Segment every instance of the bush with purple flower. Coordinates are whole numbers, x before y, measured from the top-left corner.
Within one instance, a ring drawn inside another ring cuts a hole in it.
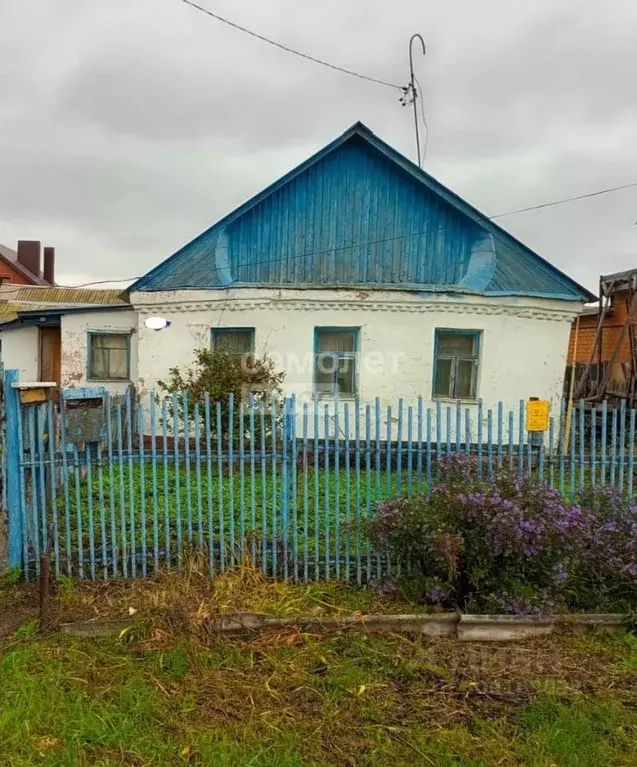
[[[370,529],[377,548],[412,565],[411,572],[416,572],[420,598],[432,604],[448,608],[531,613],[559,609],[628,609],[637,603],[637,506],[628,505],[614,488],[588,489],[571,501],[536,478],[521,476],[502,469],[488,481],[478,476],[476,459],[464,453],[456,453],[438,462],[437,480],[428,493],[408,498],[393,498],[378,505]]]

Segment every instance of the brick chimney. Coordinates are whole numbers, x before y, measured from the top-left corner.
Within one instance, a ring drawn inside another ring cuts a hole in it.
[[[19,240],[17,244],[17,260],[20,264],[31,272],[35,276],[41,276],[41,264],[40,253],[41,245],[40,241],[31,241]]]
[[[54,247],[45,246],[43,250],[43,279],[50,285],[54,285],[54,271],[55,251]]]

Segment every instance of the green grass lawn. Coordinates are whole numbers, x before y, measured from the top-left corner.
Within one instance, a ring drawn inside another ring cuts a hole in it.
[[[226,576],[212,581],[193,575],[165,576],[147,583],[66,585],[61,596],[62,618],[129,614],[131,606],[146,620],[145,627],[112,639],[84,640],[58,634],[38,636],[29,622],[13,635],[0,640],[0,764],[15,767],[31,765],[214,765],[268,767],[427,765],[532,765],[536,767],[595,767],[637,764],[637,639],[627,634],[559,637],[518,645],[470,644],[449,640],[410,640],[394,636],[372,637],[351,633],[317,636],[288,631],[223,642],[197,630],[203,606],[211,610],[257,609],[274,614],[292,614],[319,607],[330,613],[384,606],[371,603],[369,593],[326,585],[296,586],[270,583],[255,576]],[[0,606],[11,607],[10,594],[4,593]]]
[[[284,563],[283,549],[287,548],[290,561],[296,551],[300,573],[307,564],[308,573],[314,573],[316,560],[324,571],[326,559],[333,571],[349,568],[350,577],[355,577],[358,557],[362,566],[377,569],[377,564],[365,535],[365,522],[379,500],[419,488],[417,473],[380,472],[342,468],[338,470],[289,468],[285,481],[281,465],[265,470],[224,466],[223,477],[214,472],[209,477],[205,463],[187,472],[185,467],[155,465],[115,465],[112,474],[108,468],[72,474],[65,488],[55,495],[55,512],[49,504],[49,517],[57,519],[62,571],[66,570],[66,550],[71,550],[75,572],[78,564],[77,541],[82,540],[83,562],[88,573],[92,546],[98,572],[105,558],[111,570],[113,548],[117,550],[120,572],[122,553],[126,548],[128,562],[133,547],[140,563],[144,548],[151,567],[156,545],[162,563],[168,550],[173,561],[192,544],[208,547],[212,538],[215,564],[219,567],[222,548],[227,563],[240,559],[246,552],[261,563],[265,550],[267,571],[280,571]]]
[[[346,467],[343,453],[337,471],[332,455],[330,468],[317,468],[311,456],[283,467],[280,461],[263,463],[258,455],[252,463],[249,454],[243,467],[225,462],[220,475],[213,459],[209,467],[204,455],[199,463],[193,454],[188,470],[183,459],[177,467],[173,460],[140,463],[137,459],[92,464],[89,471],[83,460],[75,469],[72,458],[68,458],[68,481],[62,486],[58,476],[56,492],[47,504],[47,521],[59,532],[60,572],[89,574],[123,574],[168,563],[175,563],[193,546],[207,549],[215,569],[242,559],[248,555],[271,573],[328,579],[334,576],[363,580],[391,570],[391,565],[377,558],[366,536],[366,522],[379,501],[402,494],[422,492],[426,486],[426,461],[419,467],[416,455],[408,469],[377,467],[364,454]],[[27,510],[30,521],[35,514],[41,520],[44,489],[36,475],[26,477],[27,496],[38,501]],[[568,463],[565,468],[564,493],[589,482],[588,475],[570,474]],[[553,471],[553,483],[559,487],[559,470]],[[550,478],[546,466],[544,476]]]

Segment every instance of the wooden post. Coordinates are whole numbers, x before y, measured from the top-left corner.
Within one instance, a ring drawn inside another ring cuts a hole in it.
[[[571,376],[569,384],[569,391],[566,414],[564,440],[564,454],[568,453],[569,447],[571,424],[573,400],[575,377],[575,368],[577,356],[577,352],[579,328],[579,314],[576,319],[571,367]]]
[[[599,362],[601,362],[603,324],[607,309],[610,303],[610,297],[606,300],[600,289],[600,307],[593,345],[590,352],[589,359],[581,379],[578,383],[577,390],[575,397],[577,398],[584,393],[586,384],[590,375],[591,368],[596,351],[598,351]]]
[[[628,331],[629,326],[632,322],[634,313],[637,308],[637,292],[635,292],[631,300],[629,312],[622,327],[602,381],[597,392],[597,396],[602,396],[612,373],[612,369],[621,351],[621,348]]]
[[[42,555],[40,559],[39,601],[39,627],[41,631],[46,631],[51,626],[51,612],[50,608],[51,592],[51,559],[53,536],[53,528],[49,525],[48,536],[48,545],[46,550]]]

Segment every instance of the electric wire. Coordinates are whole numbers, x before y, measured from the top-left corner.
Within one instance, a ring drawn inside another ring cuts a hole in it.
[[[280,49],[284,51],[300,57],[317,64],[354,77],[373,83],[387,87],[400,90],[401,86],[381,79],[368,76],[315,57],[292,48],[253,31],[211,11],[196,3],[191,0],[181,0],[187,5],[233,28]]]

